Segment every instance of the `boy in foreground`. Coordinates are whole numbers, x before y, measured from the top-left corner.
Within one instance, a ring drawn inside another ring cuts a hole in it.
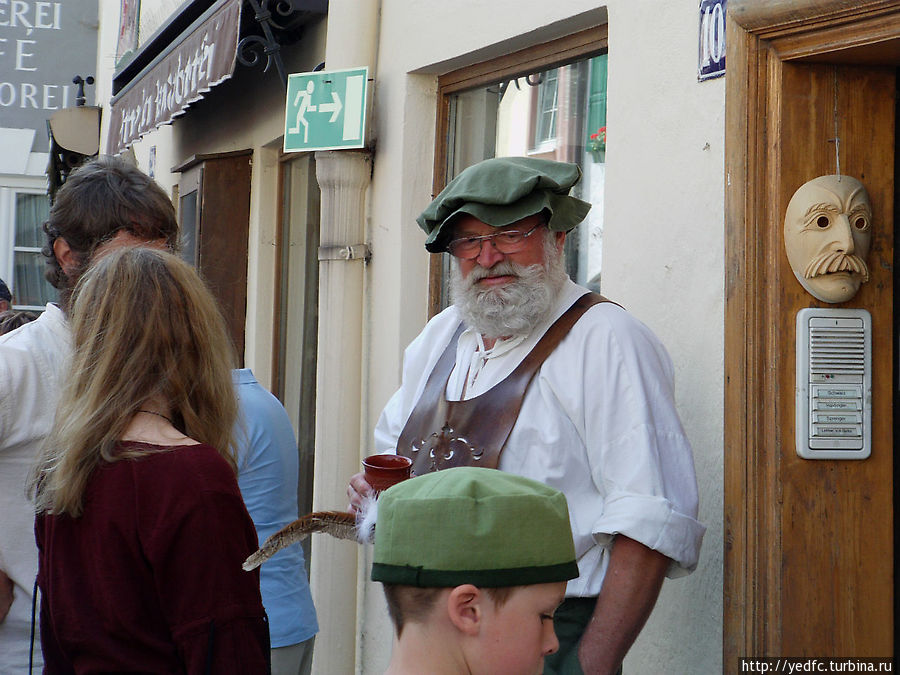
[[[562,493],[536,481],[491,469],[460,467],[419,476],[387,489],[378,499],[372,580],[382,582],[396,634],[388,675],[431,673],[435,675],[462,673],[500,675],[533,675],[542,671],[544,658],[559,648],[553,625],[553,613],[564,598],[566,581],[578,576],[566,501]]]

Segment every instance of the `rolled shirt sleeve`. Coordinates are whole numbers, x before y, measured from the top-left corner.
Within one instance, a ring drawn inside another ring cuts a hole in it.
[[[674,399],[673,367],[663,346],[648,328],[617,306],[605,305],[593,308],[589,320],[575,327],[569,337],[578,348],[558,352],[563,363],[548,363],[546,387],[576,425],[594,488],[601,499],[599,506],[588,493],[572,495],[577,504],[570,503],[570,510],[589,510],[594,516],[581,526],[589,527],[595,542],[606,547],[616,534],[623,534],[673,559],[668,576],[683,576],[696,568],[705,527],[698,520],[698,494],[691,447],[678,415]],[[580,459],[576,456],[571,458],[577,467]],[[569,379],[558,376],[568,370]]]

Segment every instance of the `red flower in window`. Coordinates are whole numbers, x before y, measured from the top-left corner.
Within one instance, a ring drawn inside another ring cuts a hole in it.
[[[597,152],[595,151],[605,150],[607,135],[607,126],[601,127],[595,132],[590,135],[587,145],[587,150],[591,152]]]

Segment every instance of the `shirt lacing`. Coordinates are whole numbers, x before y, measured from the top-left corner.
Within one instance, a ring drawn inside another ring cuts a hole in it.
[[[482,334],[476,333],[477,346],[471,357],[463,393],[463,399],[469,388],[473,387],[478,376],[485,367],[490,359],[497,358],[511,351],[520,345],[525,340],[527,336],[516,336],[508,338],[498,338],[492,348],[486,349]]]

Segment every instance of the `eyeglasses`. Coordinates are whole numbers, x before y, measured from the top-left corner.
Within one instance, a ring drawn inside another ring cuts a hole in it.
[[[484,241],[490,241],[499,252],[505,254],[512,254],[520,251],[525,247],[526,239],[540,227],[539,223],[526,232],[515,230],[509,230],[487,235],[464,237],[452,240],[447,245],[447,250],[451,255],[464,260],[474,259],[480,254]]]

